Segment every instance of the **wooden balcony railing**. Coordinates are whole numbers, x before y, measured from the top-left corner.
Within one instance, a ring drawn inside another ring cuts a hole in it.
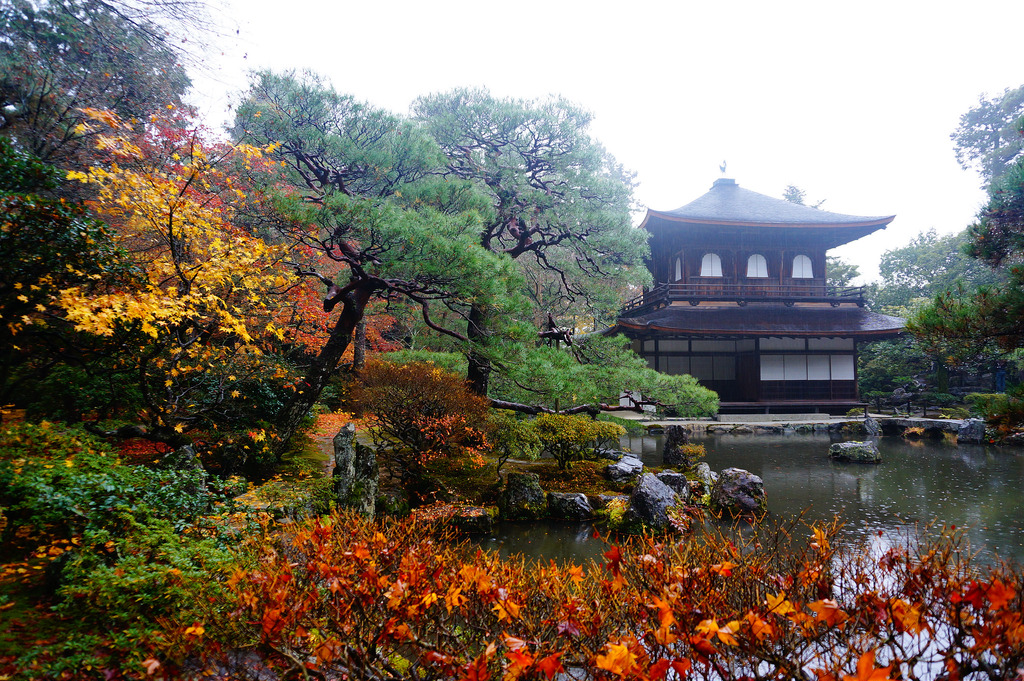
[[[628,301],[619,314],[635,314],[665,306],[677,301],[686,301],[695,306],[703,302],[734,302],[741,305],[760,302],[780,303],[791,305],[800,302],[826,302],[836,307],[844,303],[854,303],[862,307],[865,303],[865,287],[837,287],[819,283],[760,283],[756,284],[702,281],[687,283],[664,283],[641,295]]]

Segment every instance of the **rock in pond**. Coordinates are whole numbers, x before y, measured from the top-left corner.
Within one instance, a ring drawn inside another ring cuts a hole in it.
[[[959,427],[957,433],[957,442],[970,443],[980,444],[985,442],[985,421],[981,419],[971,418],[963,421]]]
[[[547,509],[546,496],[540,484],[538,475],[534,473],[513,471],[506,475],[505,484],[501,491],[499,499],[499,507],[504,520],[535,519],[542,517]]]
[[[644,466],[642,462],[636,457],[630,455],[624,457],[616,463],[609,464],[606,469],[606,475],[612,481],[618,483],[627,482],[642,471]]]
[[[582,493],[559,493],[551,492],[547,496],[549,516],[556,519],[575,520],[585,520],[593,517],[593,509],[586,495]]]
[[[846,462],[859,463],[867,463],[876,464],[881,462],[881,457],[877,446],[874,442],[868,441],[852,441],[848,442],[833,443],[829,449],[829,457],[834,460]]]
[[[680,498],[680,501],[684,502],[688,501],[690,496],[689,483],[688,479],[684,474],[672,471],[663,471],[656,475],[657,479],[675,491]]]
[[[871,417],[866,417],[863,422],[864,424],[865,430],[869,436],[876,437],[882,434],[881,426],[877,420]]]
[[[663,451],[663,461],[665,466],[679,466],[690,467],[693,463],[689,454],[685,446],[689,444],[689,429],[683,426],[675,425],[666,426],[665,433]]]
[[[766,497],[762,478],[745,470],[737,468],[727,468],[720,473],[710,495],[710,505],[713,510],[729,515],[743,515],[763,513],[766,509]]]
[[[653,474],[647,473],[642,476],[636,485],[630,497],[630,510],[646,525],[655,529],[666,529],[669,524],[668,509],[677,503],[679,498],[676,492]]]

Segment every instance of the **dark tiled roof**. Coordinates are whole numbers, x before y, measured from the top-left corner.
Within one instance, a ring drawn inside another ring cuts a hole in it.
[[[898,334],[904,327],[904,319],[879,314],[856,307],[826,308],[804,308],[779,305],[751,305],[746,307],[712,308],[681,306],[669,306],[640,316],[620,318],[614,330],[653,331],[699,335],[738,334],[764,336],[768,335],[889,337]]]
[[[776,225],[781,226],[836,226],[877,225],[881,227],[889,223],[895,216],[854,216],[829,212],[771,197],[741,188],[732,179],[718,179],[707,193],[682,207],[669,211],[659,211],[649,210],[645,223],[657,218],[678,222],[694,222],[708,224]]]

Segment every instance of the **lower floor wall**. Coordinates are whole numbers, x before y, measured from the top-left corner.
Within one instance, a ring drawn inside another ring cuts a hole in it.
[[[845,337],[802,338],[798,337],[722,338],[711,339],[682,336],[662,336],[635,340],[632,349],[645,358],[649,366],[669,375],[690,374],[707,387],[718,392],[722,402],[833,401],[849,402],[858,400],[856,369],[856,348],[854,338]]]

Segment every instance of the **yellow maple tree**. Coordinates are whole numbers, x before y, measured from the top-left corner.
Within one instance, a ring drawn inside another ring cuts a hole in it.
[[[135,279],[64,288],[57,295],[58,304],[77,331],[132,343],[121,359],[139,374],[145,404],[139,416],[154,433],[181,433],[211,423],[201,412],[212,406],[248,398],[241,386],[248,380],[283,378],[286,371],[265,351],[285,338],[286,329],[279,323],[280,292],[292,282],[284,264],[286,249],[270,244],[233,222],[236,204],[247,197],[245,192],[225,169],[232,163],[258,164],[264,151],[247,145],[208,147],[197,132],[183,127],[180,121],[151,121],[143,135],[131,124],[106,111],[85,110],[89,128],[109,162],[67,174],[70,179],[91,185],[96,195],[90,203],[96,214],[114,227],[116,244],[129,254]]]

